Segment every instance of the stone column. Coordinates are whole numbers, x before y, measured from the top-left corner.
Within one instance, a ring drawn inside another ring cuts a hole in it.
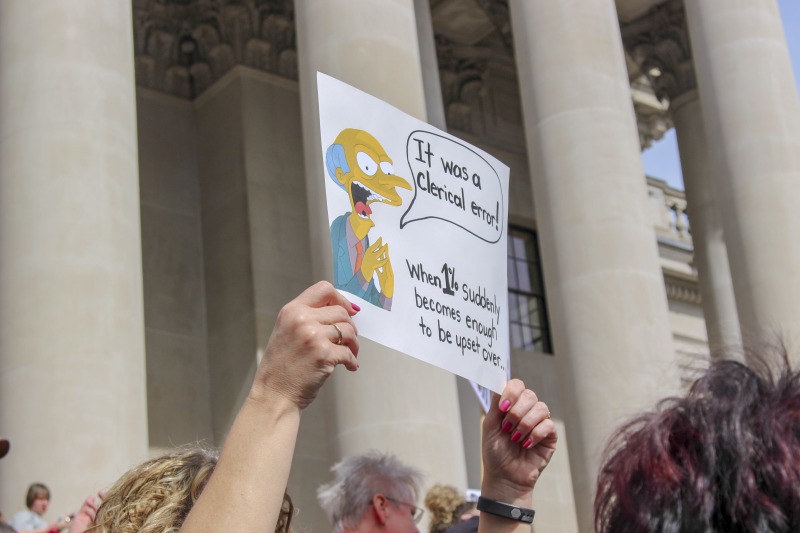
[[[426,107],[413,0],[386,2],[382,0],[320,0],[295,3],[307,188],[314,273],[317,278],[332,279],[330,237],[323,186],[326,176],[321,158],[316,80],[316,71],[322,71],[379,98],[420,119],[426,119]],[[333,412],[336,428],[330,442],[339,457],[372,449],[392,451],[402,459],[425,470],[428,484],[440,482],[466,487],[464,456],[455,377],[410,357],[406,357],[361,338],[360,371],[353,374],[339,368],[328,385],[334,391]]]
[[[50,518],[76,510],[87,495],[109,485],[130,465],[145,458],[148,444],[147,430],[139,202],[131,4],[123,0],[69,0],[31,3],[26,0],[3,0],[0,7],[0,432],[12,441],[12,452],[0,464],[0,504],[7,514],[20,509],[28,483],[43,480],[52,490]]]
[[[800,248],[797,237],[800,232],[800,108],[777,5],[774,0],[759,0],[745,3],[722,0],[686,0],[685,4],[704,118],[713,158],[722,219],[743,339],[746,344],[772,340],[779,333],[791,346],[800,341]]]
[[[595,480],[601,451],[610,432],[628,415],[653,405],[658,398],[675,390],[677,379],[666,298],[653,229],[647,215],[647,194],[614,0],[564,0],[557,2],[510,1],[510,5],[535,203],[556,360],[559,372],[577,512],[581,531],[593,531],[592,506]]]
[[[427,113],[427,121],[439,129],[446,131],[447,127],[440,79],[436,45],[430,4],[430,0],[414,0],[421,63]]]
[[[703,310],[708,336],[708,341],[712,359],[722,354],[725,347],[738,346],[741,342],[739,323],[725,240],[717,202],[713,190],[714,167],[710,158],[710,150],[702,117],[701,104],[696,90],[684,93],[670,102],[670,110],[676,130],[682,169],[687,198],[687,211],[691,223],[694,252],[694,261],[697,268]]]
[[[741,344],[741,338],[735,298],[719,209],[719,202],[713,191],[713,178],[716,168],[712,161],[697,86],[683,1],[673,0],[653,9],[644,17],[622,27],[623,42],[631,55],[651,81],[658,99],[670,101],[670,112],[676,131],[687,199],[687,210],[691,223],[692,239],[710,351],[713,359],[725,346],[737,346]]]

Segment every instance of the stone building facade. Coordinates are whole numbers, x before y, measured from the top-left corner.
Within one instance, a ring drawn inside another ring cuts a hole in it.
[[[78,505],[86,495],[110,484],[125,468],[164,448],[200,440],[220,446],[246,390],[279,308],[308,285],[332,271],[324,207],[314,72],[323,71],[486,150],[511,167],[509,272],[514,296],[512,375],[521,378],[548,402],[561,434],[560,449],[535,491],[536,532],[591,531],[591,502],[599,452],[609,431],[625,417],[675,391],[726,344],[763,340],[778,330],[790,343],[800,327],[800,111],[776,0],[558,0],[24,0],[1,0],[0,5],[0,434],[12,440],[12,453],[0,463],[0,510],[16,511],[29,481],[42,480],[53,489],[53,517]],[[445,482],[463,488],[480,486],[479,406],[467,382],[364,340],[358,374],[336,373],[303,418],[289,489],[299,507],[299,530],[326,531],[313,491],[329,477],[329,466],[344,455],[372,449],[389,450],[426,471],[428,483]],[[675,126],[686,185],[685,194],[643,175],[640,150]]]

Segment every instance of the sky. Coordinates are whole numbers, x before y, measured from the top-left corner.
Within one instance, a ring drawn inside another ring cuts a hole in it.
[[[649,147],[643,154],[644,169],[647,175],[664,180],[673,187],[683,190],[684,188],[678,152],[675,130],[671,129],[663,138]],[[795,84],[800,94],[800,0],[778,0],[787,43],[794,73]]]

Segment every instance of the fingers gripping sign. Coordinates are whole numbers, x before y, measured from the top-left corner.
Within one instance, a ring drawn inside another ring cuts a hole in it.
[[[546,404],[540,401],[532,390],[526,389],[522,381],[514,379],[508,382],[501,396],[493,394],[491,407],[484,420],[483,427],[483,454],[486,476],[498,479],[504,479],[506,486],[514,487],[521,493],[530,492],[555,451],[557,436],[555,425],[550,418],[550,412]]]
[[[322,281],[309,288],[281,309],[259,366],[251,395],[258,397],[267,391],[276,392],[302,409],[312,402],[327,378],[339,364],[351,371],[358,370],[357,356],[359,348],[357,337],[357,330],[352,318],[358,310],[329,283]]]

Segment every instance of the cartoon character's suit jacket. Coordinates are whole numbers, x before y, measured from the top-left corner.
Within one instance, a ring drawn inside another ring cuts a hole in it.
[[[334,287],[355,295],[377,306],[387,309],[391,308],[391,298],[386,298],[377,288],[373,279],[365,280],[360,270],[354,273],[357,252],[355,246],[358,241],[349,222],[350,211],[335,219],[331,225],[331,236],[334,271]],[[369,248],[369,237],[367,234],[362,241],[362,253]]]

